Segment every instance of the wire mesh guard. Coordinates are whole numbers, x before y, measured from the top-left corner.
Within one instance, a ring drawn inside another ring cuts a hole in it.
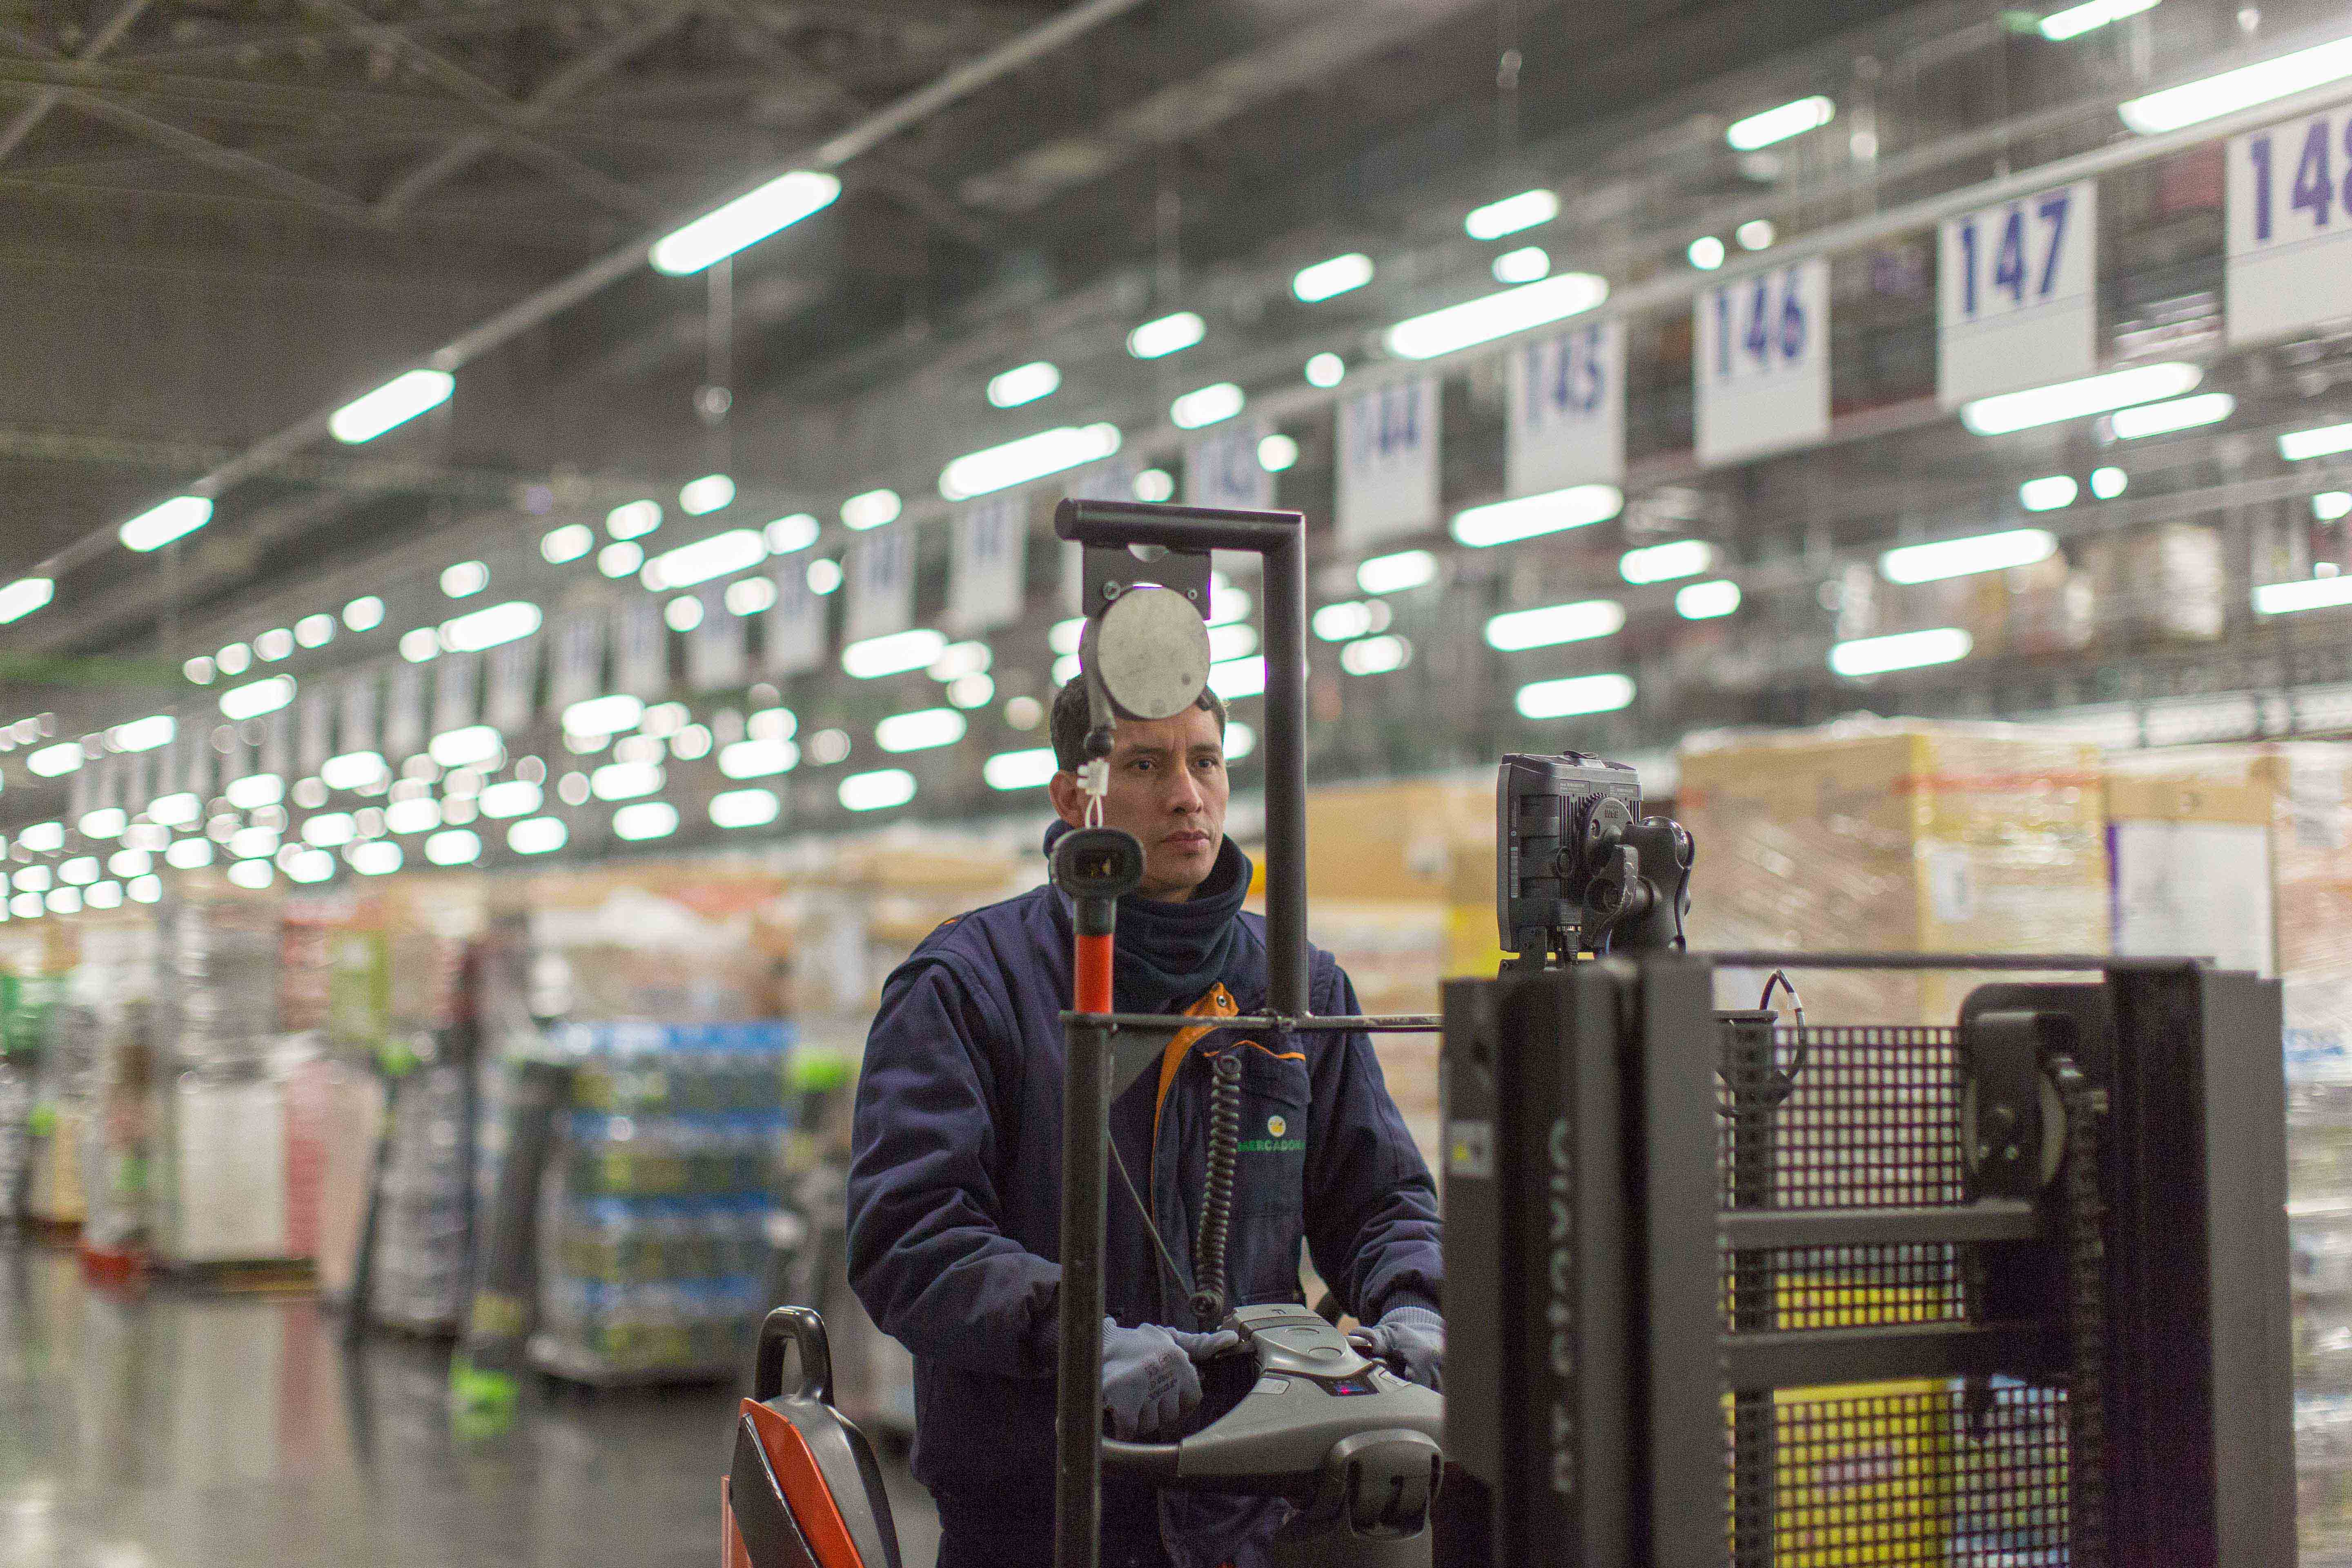
[[[2068,1446],[2063,1388],[2005,1378],[1969,1383],[1940,1377],[1826,1387],[1727,1392],[1727,1560],[1738,1568],[1825,1568],[1832,1564],[1936,1564],[1942,1568],[2053,1568],[2068,1561]],[[1724,1208],[1826,1210],[1964,1203],[1957,1031],[1948,1027],[1763,1027],[1727,1024],[1718,1103],[1720,1200]],[[1730,1332],[1887,1327],[1969,1320],[1966,1247],[1910,1244],[1723,1251],[1720,1300]]]

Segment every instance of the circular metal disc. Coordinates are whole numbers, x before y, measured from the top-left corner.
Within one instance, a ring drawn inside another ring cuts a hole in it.
[[[1201,614],[1180,592],[1148,585],[1129,590],[1108,606],[1098,620],[1093,658],[1108,693],[1118,708],[1135,718],[1150,720],[1172,717],[1193,704],[1206,681],[1210,658],[1209,633]]]

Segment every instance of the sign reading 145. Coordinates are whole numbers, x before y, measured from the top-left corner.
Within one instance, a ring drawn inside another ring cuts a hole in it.
[[[1713,374],[1721,381],[1741,380],[1795,369],[1805,362],[1815,328],[1800,282],[1801,268],[1790,268],[1713,290]]]

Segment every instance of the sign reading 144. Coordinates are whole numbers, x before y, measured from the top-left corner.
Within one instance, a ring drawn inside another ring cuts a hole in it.
[[[1825,437],[1829,426],[1829,362],[1828,262],[1815,258],[1703,290],[1695,304],[1695,374],[1696,455],[1703,463],[1726,462],[1794,447]]]
[[[2227,338],[2231,345],[2271,340],[2317,323],[2352,317],[2352,253],[2343,247],[2352,237],[2352,105],[2237,136],[2228,145],[2226,171]]]

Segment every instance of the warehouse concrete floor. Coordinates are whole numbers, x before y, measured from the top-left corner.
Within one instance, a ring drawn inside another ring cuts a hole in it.
[[[727,1459],[736,1394],[724,1388],[590,1395],[531,1387],[513,1429],[495,1438],[460,1441],[450,1431],[446,1350],[383,1337],[346,1353],[335,1318],[309,1300],[164,1295],[123,1301],[85,1288],[71,1253],[0,1239],[0,1563],[17,1568],[248,1568],[268,1564],[367,1564],[393,1568],[580,1568],[585,1564],[708,1568],[718,1560],[718,1479]],[[936,1516],[898,1455],[885,1454],[907,1568],[929,1568],[936,1553]]]

